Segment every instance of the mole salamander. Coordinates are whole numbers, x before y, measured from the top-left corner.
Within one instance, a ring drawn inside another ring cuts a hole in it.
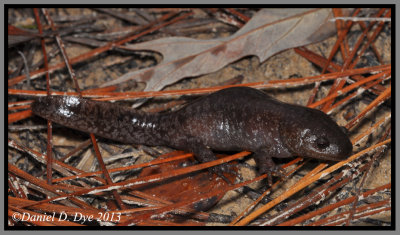
[[[352,145],[347,135],[329,116],[318,110],[296,105],[281,102],[256,89],[245,87],[234,87],[221,90],[206,96],[202,97],[175,111],[154,114],[141,112],[134,109],[113,104],[74,97],[52,96],[41,97],[32,104],[33,113],[47,119],[68,127],[125,143],[155,146],[168,146],[173,148],[192,152],[197,160],[201,162],[207,162],[217,159],[212,150],[219,151],[251,151],[259,169],[259,173],[281,173],[281,169],[274,164],[271,158],[286,158],[294,156],[298,156],[337,161],[342,160],[349,156],[352,151]],[[222,172],[228,171],[228,165],[222,164],[210,169],[221,176]],[[272,180],[269,174],[269,184]]]

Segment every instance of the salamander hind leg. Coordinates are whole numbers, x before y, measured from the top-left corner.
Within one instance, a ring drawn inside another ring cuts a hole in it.
[[[268,175],[268,183],[271,187],[272,183],[272,172],[280,177],[284,178],[285,172],[281,167],[276,165],[273,161],[271,155],[268,151],[262,151],[264,150],[260,151],[254,152],[254,156],[253,156],[257,164],[258,168],[258,172],[259,174],[263,174],[267,173]]]
[[[193,152],[194,156],[198,161],[203,163],[211,161],[216,160],[218,159],[212,151],[205,145],[202,142],[195,138],[187,138],[186,141],[186,145],[184,148],[188,151]],[[217,165],[210,168],[209,167],[209,172],[217,175],[227,182],[228,184],[232,184],[233,183],[224,176],[224,173],[227,173],[237,175],[237,171],[236,173],[227,163],[222,163],[224,164]]]

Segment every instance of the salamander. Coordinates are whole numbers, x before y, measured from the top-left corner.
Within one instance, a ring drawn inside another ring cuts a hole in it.
[[[51,96],[41,97],[32,104],[32,110],[34,114],[68,127],[124,143],[154,146],[168,146],[173,148],[192,152],[197,160],[201,162],[207,162],[217,159],[213,151],[251,151],[259,169],[259,173],[281,173],[280,168],[275,165],[272,158],[288,158],[294,156],[299,156],[325,160],[339,161],[348,157],[352,151],[352,145],[343,127],[339,127],[328,115],[318,110],[279,101],[259,90],[247,87],[234,87],[221,90],[193,101],[178,110],[159,113],[147,113],[115,104],[68,96]],[[227,170],[227,165],[222,164],[210,169],[218,175]]]

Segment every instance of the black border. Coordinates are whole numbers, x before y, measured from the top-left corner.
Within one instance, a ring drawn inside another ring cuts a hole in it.
[[[392,189],[391,226],[365,226],[319,227],[303,227],[295,226],[279,227],[275,226],[271,227],[247,226],[240,227],[220,226],[184,226],[180,227],[160,226],[155,227],[149,226],[96,226],[78,227],[60,226],[56,227],[38,226],[27,227],[25,226],[8,226],[8,215],[6,209],[4,209],[4,230],[8,231],[19,230],[17,231],[28,230],[49,230],[54,231],[61,230],[76,231],[99,230],[128,230],[132,231],[155,230],[187,231],[196,230],[226,230],[230,231],[237,230],[243,231],[250,230],[262,231],[275,230],[293,231],[304,230],[310,231],[314,230],[319,231],[327,230],[364,231],[372,230],[376,231],[385,230],[396,230],[396,178],[393,169],[396,165],[396,156],[395,145],[391,144],[392,156],[391,160],[392,170],[391,178],[392,182]],[[396,53],[396,39],[396,4],[294,4],[290,5],[274,4],[231,4],[227,5],[221,4],[213,4],[209,5],[197,4],[159,4],[155,5],[141,4],[64,4],[4,4],[4,35],[7,35],[8,13],[8,8],[31,8],[35,7],[56,8],[85,8],[96,7],[141,7],[182,7],[200,8],[209,7],[248,7],[261,8],[265,7],[274,8],[297,8],[301,7],[316,8],[320,7],[329,8],[355,8],[359,7],[366,8],[391,8],[392,12],[391,18],[392,30],[391,38],[392,42],[391,49],[393,65],[392,70],[392,79],[393,87],[396,87],[395,81]],[[8,206],[7,187],[8,170],[7,168],[8,162],[6,148],[6,143],[4,146],[4,188],[4,207]],[[7,105],[8,99],[8,93],[4,92],[4,114],[8,113]],[[391,121],[391,128],[395,131],[395,116],[396,110],[393,111]],[[8,87],[7,79],[8,75],[6,69],[4,69],[4,88]],[[4,58],[4,68],[8,68],[8,49]],[[395,108],[396,92],[393,92],[391,102]],[[4,143],[8,138],[8,131],[4,130]],[[4,48],[8,48],[8,42],[4,38]],[[392,138],[395,143],[395,132],[391,131]],[[9,127],[6,118],[4,120],[5,127]]]

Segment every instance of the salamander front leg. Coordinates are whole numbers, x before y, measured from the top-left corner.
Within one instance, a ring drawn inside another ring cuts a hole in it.
[[[273,161],[271,155],[267,152],[269,151],[259,151],[254,153],[254,158],[257,164],[259,169],[258,170],[259,174],[263,174],[267,173],[268,175],[268,183],[270,187],[272,184],[272,172],[280,177],[284,178],[284,172],[285,172],[281,167],[276,165]]]
[[[194,156],[198,161],[203,163],[211,161],[216,160],[218,159],[213,152],[202,143],[196,139],[194,138],[192,139],[188,139],[187,146],[185,147],[188,151],[193,152]],[[210,168],[209,167],[209,172],[217,175],[227,182],[228,184],[232,184],[224,175],[223,173],[228,173],[236,175],[238,174],[226,163],[222,163],[224,164],[217,165]]]

